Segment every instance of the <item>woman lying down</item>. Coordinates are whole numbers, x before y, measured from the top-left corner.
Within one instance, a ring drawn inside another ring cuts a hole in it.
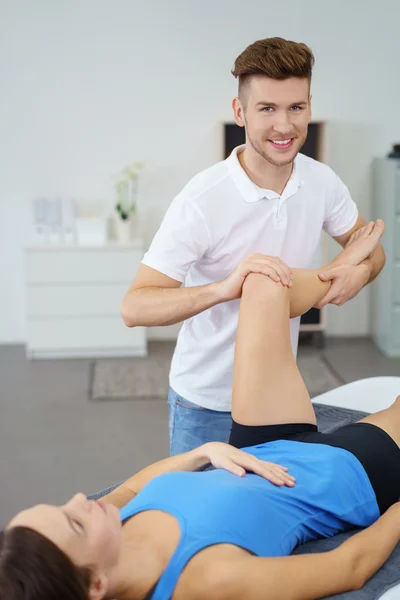
[[[324,296],[330,284],[319,281],[316,270],[293,270],[293,286],[289,288],[261,274],[251,274],[244,281],[235,352],[231,444],[209,443],[188,453],[161,461],[141,471],[105,498],[105,503],[90,501],[80,493],[63,506],[40,505],[18,513],[7,526],[0,539],[0,600],[99,600],[103,598],[168,600],[225,599],[309,600],[360,588],[384,563],[400,539],[400,477],[400,395],[389,408],[330,434],[319,434],[310,397],[295,362],[290,343],[289,318],[304,313]],[[380,221],[355,235],[333,264],[359,264],[377,245],[385,224]],[[331,551],[319,554],[288,556],[297,545],[313,539],[332,536],[354,526],[368,527]],[[210,462],[216,470],[201,471]]]

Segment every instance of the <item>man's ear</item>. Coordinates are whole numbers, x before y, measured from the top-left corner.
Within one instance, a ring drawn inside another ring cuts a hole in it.
[[[90,600],[102,600],[104,597],[108,589],[108,579],[105,574],[96,572],[94,571],[92,574],[92,578],[91,582],[88,596]]]
[[[239,98],[235,97],[232,102],[232,107],[236,124],[240,126],[240,127],[244,127],[245,126],[244,113],[243,107],[241,102]]]

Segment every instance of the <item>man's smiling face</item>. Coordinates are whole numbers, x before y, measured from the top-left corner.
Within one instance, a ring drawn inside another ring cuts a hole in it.
[[[258,154],[271,164],[277,166],[283,166],[291,163],[299,152],[307,137],[308,125],[311,120],[311,97],[309,91],[309,82],[307,78],[291,78],[280,81],[261,75],[250,76],[243,88],[235,115],[237,124],[245,124],[246,130],[246,140]]]

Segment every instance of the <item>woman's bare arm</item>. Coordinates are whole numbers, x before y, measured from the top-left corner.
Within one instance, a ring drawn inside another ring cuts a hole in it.
[[[371,526],[350,538],[333,550],[323,553],[267,558],[248,556],[243,555],[235,560],[227,561],[224,565],[218,564],[210,565],[207,588],[207,600],[266,600],[315,600],[323,597],[360,589],[373,574],[380,568],[390,555],[400,540],[400,503],[396,503]]]
[[[188,452],[164,459],[152,464],[135,474],[120,486],[110,493],[102,498],[103,502],[113,504],[119,508],[123,507],[126,503],[136,496],[143,487],[153,479],[158,476],[165,473],[179,471],[198,471],[210,462],[204,445]]]
[[[114,505],[118,508],[122,508],[135,497],[137,493],[130,489],[123,483],[116,488],[108,494],[102,497],[101,496],[101,501],[105,503]]]
[[[295,483],[295,478],[290,474],[285,466],[261,460],[251,454],[222,442],[209,442],[188,452],[159,461],[137,473],[108,495],[104,497],[103,501],[113,504],[119,508],[123,506],[154,478],[165,473],[180,471],[186,471],[190,472],[197,471],[210,464],[216,468],[226,470],[237,476],[245,476],[246,471],[254,473],[266,479],[277,486],[285,485],[292,487]]]

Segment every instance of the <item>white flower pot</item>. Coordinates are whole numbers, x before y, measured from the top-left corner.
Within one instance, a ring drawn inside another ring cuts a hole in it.
[[[115,219],[115,230],[117,241],[124,244],[128,244],[132,241],[133,233],[133,219],[129,218],[125,220],[122,219],[117,216]]]

